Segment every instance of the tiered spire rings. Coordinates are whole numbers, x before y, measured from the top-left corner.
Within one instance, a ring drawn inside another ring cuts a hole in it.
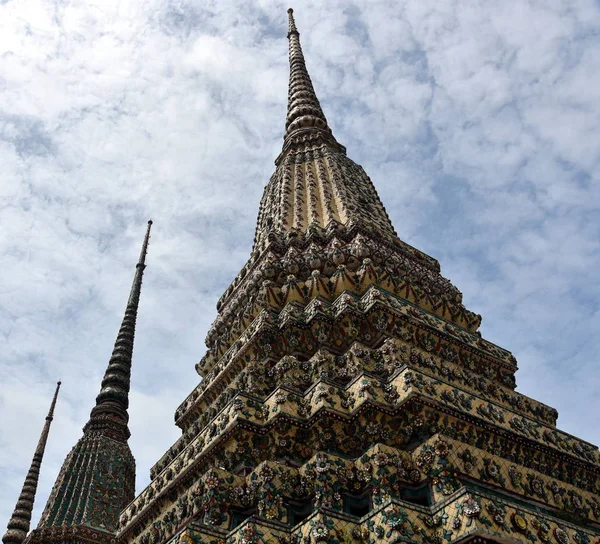
[[[120,419],[126,423],[128,419],[127,409],[129,404],[128,395],[130,388],[130,381],[135,328],[139,303],[144,269],[152,223],[151,219],[147,225],[146,232],[136,269],[133,282],[124,316],[107,369],[101,384],[101,389],[96,399],[96,405],[91,414],[92,418],[101,414],[110,414]]]
[[[332,134],[313,87],[311,79],[308,73],[300,42],[299,35],[293,16],[293,8],[288,9],[289,25],[288,35],[289,43],[289,52],[290,72],[288,98],[288,108],[286,122],[285,140],[299,129],[316,128]]]

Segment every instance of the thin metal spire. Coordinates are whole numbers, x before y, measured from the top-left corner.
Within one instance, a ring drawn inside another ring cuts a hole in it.
[[[293,8],[288,8],[289,26],[288,30],[290,73],[288,97],[288,107],[286,121],[285,139],[297,131],[304,129],[318,129],[327,133],[332,134],[315,92],[309,75],[307,71],[304,57],[300,43],[299,35],[293,15]]]
[[[107,369],[101,384],[101,390],[96,399],[96,404],[91,413],[91,419],[103,415],[115,416],[127,423],[128,419],[127,409],[129,404],[128,397],[129,392],[135,329],[143,276],[152,223],[151,219],[148,224],[139,259],[137,264],[133,282],[124,316]]]
[[[29,531],[31,519],[39,477],[39,474],[47,440],[61,383],[59,380],[57,385],[43,429],[21,492],[17,501],[15,509],[8,523],[7,530],[2,538],[3,544],[21,544],[26,537]]]

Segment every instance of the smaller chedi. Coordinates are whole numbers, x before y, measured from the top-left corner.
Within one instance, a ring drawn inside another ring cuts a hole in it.
[[[3,540],[4,544],[20,544],[24,542],[111,542],[116,532],[120,513],[134,497],[135,483],[135,461],[127,443],[130,433],[128,427],[128,398],[136,321],[152,221],[149,221],[124,316],[95,404],[88,421],[83,430],[83,435],[68,455],[61,469],[36,529],[27,535],[42,454],[45,445],[56,400],[57,389],[44,430],[22,493]]]
[[[134,462],[127,444],[127,407],[134,329],[149,233],[145,239],[125,317],[94,409],[81,439],[66,459],[37,529],[26,537],[30,543],[191,544],[444,543],[596,544],[600,542],[600,461],[598,448],[556,428],[557,410],[515,391],[517,362],[510,352],[482,338],[478,330],[482,318],[464,306],[460,291],[442,275],[438,261],[400,240],[367,173],[347,156],[345,147],[335,139],[308,74],[293,13],[289,10],[289,94],[282,149],[260,204],[254,244],[248,261],[217,303],[218,314],[207,336],[207,352],[195,367],[202,379],[174,413],[182,435],[151,468],[151,483],[134,498]],[[28,528],[22,524],[16,539],[4,544],[20,544]]]
[[[26,538],[29,531],[32,514],[39,478],[41,466],[43,459],[47,441],[61,384],[59,380],[56,388],[34,455],[21,492],[17,501],[16,506],[8,523],[7,530],[2,538],[3,544],[21,544]]]

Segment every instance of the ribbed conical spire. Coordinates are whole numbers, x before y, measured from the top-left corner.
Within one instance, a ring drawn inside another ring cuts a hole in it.
[[[135,330],[138,309],[143,275],[152,221],[148,221],[147,229],[142,247],[125,313],[108,366],[101,384],[101,390],[96,399],[96,405],[92,412],[92,417],[108,413],[120,418],[126,422],[128,421],[128,395],[130,388],[130,380]]]
[[[300,43],[299,34],[293,16],[293,8],[288,9],[289,23],[288,37],[289,41],[289,51],[290,73],[288,97],[288,106],[286,122],[285,140],[297,130],[315,128],[332,134],[315,92],[307,70],[304,57]]]
[[[303,236],[311,229],[335,229],[339,225],[347,227],[360,225],[378,237],[384,236],[392,243],[396,243],[397,235],[371,181],[363,169],[346,156],[346,148],[338,142],[333,135],[315,92],[307,70],[292,9],[290,7],[288,29],[290,72],[286,126],[282,151],[275,161],[276,170],[266,188],[260,206],[253,255],[265,248],[269,242],[269,236]]]
[[[52,420],[61,382],[59,381],[57,385],[43,429],[21,492],[18,499],[15,509],[8,523],[7,530],[2,539],[4,544],[21,544],[26,537],[29,531],[31,519],[39,477],[39,473]]]

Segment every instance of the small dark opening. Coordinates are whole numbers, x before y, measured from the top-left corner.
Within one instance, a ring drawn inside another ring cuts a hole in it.
[[[309,500],[304,502],[290,502],[288,505],[288,517],[290,525],[294,526],[300,523],[306,519],[313,511],[313,503]]]
[[[234,529],[247,519],[257,513],[255,508],[250,509],[244,510],[236,509],[232,510],[231,515],[231,529]]]
[[[369,513],[372,507],[370,493],[366,493],[360,496],[355,496],[347,494],[343,495],[343,511],[351,516],[362,517]]]
[[[372,349],[378,349],[383,346],[383,345],[385,341],[388,337],[387,335],[383,335],[379,338],[378,338],[376,342],[372,344]]]
[[[401,489],[400,494],[400,498],[405,501],[410,502],[414,504],[427,507],[432,505],[432,499],[430,489],[428,485],[417,488],[405,488]]]
[[[235,473],[233,474],[244,476],[244,477],[250,474],[253,470],[253,468],[243,464],[241,464],[237,466],[233,472]]]

